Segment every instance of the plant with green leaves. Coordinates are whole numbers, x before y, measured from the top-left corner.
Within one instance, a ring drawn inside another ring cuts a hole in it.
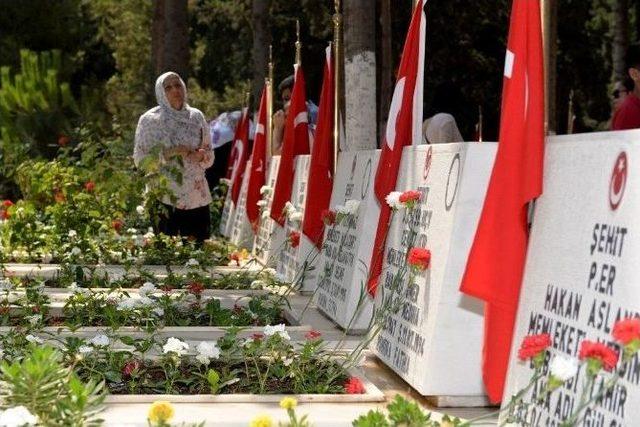
[[[74,366],[64,365],[62,353],[49,346],[37,346],[31,345],[24,359],[10,363],[5,361],[0,364],[0,395],[3,407],[23,406],[38,418],[40,424],[46,426],[64,426],[68,427],[97,426],[102,424],[102,420],[95,417],[102,409],[102,404],[105,398],[104,383],[91,380],[86,381],[80,380],[74,372]]]

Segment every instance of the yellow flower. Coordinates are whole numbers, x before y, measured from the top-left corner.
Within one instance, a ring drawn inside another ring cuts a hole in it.
[[[280,402],[280,406],[281,408],[286,410],[293,409],[297,406],[297,401],[295,398],[289,397],[284,397]]]
[[[155,401],[151,406],[148,413],[148,418],[151,423],[166,423],[170,421],[173,417],[175,412],[173,407],[170,402],[166,401]]]
[[[272,418],[267,414],[261,414],[253,418],[253,419],[250,424],[250,427],[273,427],[274,425]]]

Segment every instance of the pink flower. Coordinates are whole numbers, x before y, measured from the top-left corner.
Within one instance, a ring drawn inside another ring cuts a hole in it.
[[[122,370],[122,374],[126,377],[130,377],[133,374],[140,369],[141,365],[139,361],[134,359],[130,361],[125,364]]]

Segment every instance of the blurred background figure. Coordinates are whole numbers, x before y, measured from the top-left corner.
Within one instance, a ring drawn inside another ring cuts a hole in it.
[[[435,88],[431,105],[424,109],[428,118],[423,122],[423,143],[428,144],[432,144],[458,142],[462,142],[463,138],[459,130],[454,116],[463,104],[462,97],[460,91],[456,85],[452,83],[446,82],[439,85]]]

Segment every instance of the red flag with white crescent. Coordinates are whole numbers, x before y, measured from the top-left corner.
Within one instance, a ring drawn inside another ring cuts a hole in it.
[[[267,109],[267,89],[266,85],[263,89],[258,113],[258,117],[255,134],[251,158],[250,174],[247,191],[246,211],[249,221],[255,234],[259,225],[260,215],[259,208],[257,204],[261,199],[260,189],[265,185],[266,177],[267,152],[266,147]]]
[[[392,211],[384,199],[390,192],[395,190],[399,167],[404,147],[413,144],[419,144],[421,140],[421,134],[422,116],[425,26],[425,18],[423,1],[419,0],[414,11],[405,42],[390,110],[381,154],[376,173],[374,188],[376,198],[381,207],[371,261],[370,272],[367,288],[371,295],[375,296],[379,279],[382,269],[385,243]]]
[[[302,231],[319,249],[322,244],[324,224],[320,214],[329,207],[333,183],[334,155],[333,133],[334,117],[334,81],[332,68],[331,47],[327,47],[326,52],[326,58],[316,131],[310,162],[308,183]]]
[[[245,110],[243,109],[240,117],[236,124],[232,145],[231,151],[227,160],[225,178],[231,181],[234,173],[234,169],[237,164],[238,156],[240,152],[239,147],[237,147],[237,142],[240,138],[240,132],[243,127],[243,123],[245,119]]]
[[[249,131],[250,123],[248,109],[245,109],[243,120],[241,121],[238,133],[238,137],[235,141],[234,149],[235,153],[231,187],[231,198],[236,206],[237,204],[239,195],[245,170],[249,149]]]
[[[290,201],[295,169],[295,159],[297,155],[309,154],[308,115],[306,104],[306,93],[304,75],[301,66],[296,66],[294,86],[292,92],[289,108],[285,123],[284,137],[280,161],[270,214],[272,219],[283,227],[285,219],[283,213],[286,202]]]
[[[498,402],[502,399],[521,284],[525,262],[528,238],[528,204],[542,193],[544,146],[544,88],[542,38],[539,0],[513,0],[508,41],[505,63],[499,144],[483,208],[467,263],[460,291],[485,301],[485,328],[483,358],[483,377],[488,396],[492,402]]]

